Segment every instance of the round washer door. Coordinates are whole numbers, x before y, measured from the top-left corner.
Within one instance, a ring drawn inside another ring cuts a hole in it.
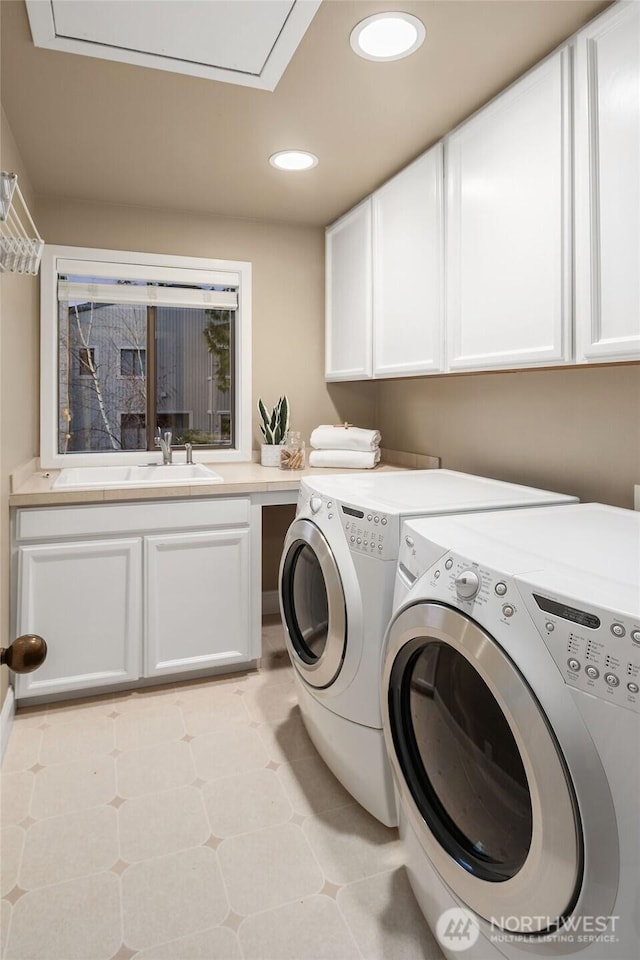
[[[306,682],[317,688],[325,688],[335,680],[343,664],[346,647],[347,625],[345,597],[342,582],[335,559],[326,539],[317,526],[309,520],[295,520],[289,529],[285,542],[280,568],[280,598],[284,621],[287,630],[289,651],[294,665]]]
[[[580,890],[583,865],[582,831],[574,791],[560,749],[541,708],[523,676],[493,638],[466,615],[439,603],[425,601],[404,609],[390,627],[384,667],[384,733],[402,804],[426,854],[455,895],[478,915],[498,927],[506,925],[510,931],[538,934],[554,929],[573,908]]]

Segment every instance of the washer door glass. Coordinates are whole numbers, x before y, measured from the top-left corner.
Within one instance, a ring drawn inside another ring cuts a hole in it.
[[[314,524],[306,520],[293,522],[286,539],[280,573],[280,588],[283,612],[288,635],[290,652],[295,666],[307,682],[316,687],[326,687],[334,681],[343,663],[346,644],[346,618],[344,594],[340,577],[333,555],[324,536]]]
[[[499,925],[501,916],[511,916],[512,930],[539,934],[555,928],[573,907],[579,892],[583,868],[582,830],[575,795],[567,767],[551,727],[526,680],[494,638],[464,614],[437,602],[424,601],[403,609],[389,627],[383,677],[386,692],[385,738],[402,806],[426,854],[452,891],[479,916]]]
[[[518,747],[504,715],[488,687],[466,658],[445,644],[431,640],[420,646],[403,669],[393,680],[400,685],[398,724],[402,732],[399,742],[404,768],[410,780],[409,785],[420,807],[427,812],[432,829],[442,844],[460,864],[476,875],[488,880],[502,881],[516,874],[527,858],[532,837],[532,807],[526,775]]]

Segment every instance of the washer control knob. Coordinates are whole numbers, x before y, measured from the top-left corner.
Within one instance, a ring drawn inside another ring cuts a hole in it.
[[[546,630],[550,633],[554,631],[555,629],[555,624],[551,621],[546,621],[545,626]]]
[[[450,570],[453,566],[453,560],[450,558],[446,560],[445,564],[445,568],[446,570]]]
[[[589,678],[594,680],[598,678],[600,674],[598,669],[594,665],[590,665],[586,667],[585,672]]]
[[[408,547],[413,548],[414,544],[415,544],[414,539],[410,536],[406,536],[405,538],[405,542]]]
[[[634,644],[640,644],[640,630],[636,629],[634,629],[631,633],[631,638]]]
[[[507,592],[507,587],[505,583],[500,581],[495,584],[494,589],[497,596],[503,597]]]
[[[322,505],[322,498],[318,496],[313,495],[310,500],[310,508],[313,514],[315,514],[321,509]]]
[[[573,672],[577,672],[580,670],[581,666],[580,662],[574,658],[570,658],[567,662],[569,669]]]
[[[604,677],[605,681],[607,685],[614,688],[619,686],[620,680],[615,674],[611,673],[606,673]]]
[[[625,636],[626,632],[624,626],[617,622],[612,624],[611,629],[611,633],[615,636],[620,638]]]
[[[472,570],[466,570],[459,573],[455,580],[455,584],[457,595],[462,599],[470,600],[474,598],[480,589],[480,581],[478,575]]]
[[[629,692],[635,695],[640,692],[640,688],[638,684],[632,681],[627,683],[627,688]]]
[[[508,618],[512,617],[515,611],[513,606],[510,604],[504,604],[502,608],[502,612],[505,617]]]

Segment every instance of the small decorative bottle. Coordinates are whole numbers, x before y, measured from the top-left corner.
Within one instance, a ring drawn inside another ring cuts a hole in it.
[[[291,470],[303,469],[305,466],[305,441],[301,439],[300,431],[288,430],[284,442],[280,448],[280,469]]]

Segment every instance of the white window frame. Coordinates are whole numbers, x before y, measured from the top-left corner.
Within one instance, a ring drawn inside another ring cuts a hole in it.
[[[57,283],[59,274],[64,272],[62,261],[87,261],[87,273],[94,276],[143,277],[140,268],[147,268],[145,278],[150,278],[149,267],[157,270],[158,277],[185,283],[212,283],[238,287],[238,307],[236,313],[236,348],[234,374],[236,409],[235,432],[236,442],[234,448],[214,449],[196,449],[198,461],[208,463],[252,461],[252,354],[251,350],[252,302],[252,266],[250,262],[220,260],[52,245],[45,245],[41,270],[41,388],[40,411],[40,463],[43,468],[53,468],[131,464],[156,460],[161,463],[161,454],[145,450],[92,453],[58,453],[58,446],[58,304]]]

